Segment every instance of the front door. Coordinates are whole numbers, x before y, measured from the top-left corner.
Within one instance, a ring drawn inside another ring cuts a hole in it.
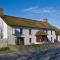
[[[42,42],[43,40],[42,36],[37,36],[37,42]]]
[[[17,37],[16,44],[19,45],[24,45],[24,37]]]
[[[45,36],[36,36],[37,40],[37,42],[42,42],[47,40],[47,37]]]
[[[24,37],[20,37],[19,43],[20,45],[24,45]]]

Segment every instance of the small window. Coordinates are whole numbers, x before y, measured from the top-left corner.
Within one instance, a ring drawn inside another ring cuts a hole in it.
[[[51,40],[52,42],[52,38],[51,36]]]
[[[52,32],[51,30],[51,34],[52,36]]]
[[[31,34],[31,29],[29,29],[29,34]]]
[[[29,38],[29,42],[31,43],[31,38]]]
[[[1,40],[3,38],[3,34],[1,29]]]
[[[24,33],[23,32],[23,29],[21,27],[20,29],[20,34]]]
[[[58,36],[56,36],[56,40],[58,40]]]

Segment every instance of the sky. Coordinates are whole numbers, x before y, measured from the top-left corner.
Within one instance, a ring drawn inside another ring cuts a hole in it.
[[[55,26],[59,28],[60,28],[60,0],[0,0],[0,7],[4,9],[4,15],[8,15],[13,16],[25,18],[36,20],[42,20],[46,18],[48,19],[49,23],[50,23]]]

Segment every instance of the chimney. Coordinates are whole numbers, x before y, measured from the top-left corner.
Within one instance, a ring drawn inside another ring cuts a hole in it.
[[[3,8],[0,8],[0,16],[4,15],[3,14]]]
[[[48,23],[48,19],[46,18],[44,19],[43,20],[44,23]]]

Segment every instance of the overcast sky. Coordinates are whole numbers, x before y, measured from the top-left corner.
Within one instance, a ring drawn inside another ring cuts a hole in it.
[[[45,18],[48,18],[49,23],[50,23],[55,26],[59,28],[60,28],[60,0],[0,0],[0,7],[4,9],[4,15],[10,15],[20,17],[32,19],[37,20],[41,20]]]

